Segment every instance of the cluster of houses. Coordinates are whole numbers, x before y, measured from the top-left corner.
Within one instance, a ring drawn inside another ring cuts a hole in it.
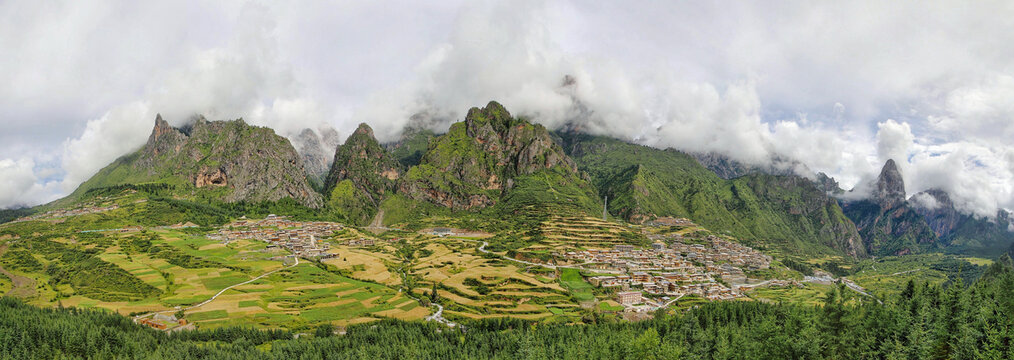
[[[47,212],[19,218],[11,222],[16,222],[29,221],[48,218],[58,218],[83,215],[108,211],[114,210],[119,208],[119,205],[115,204],[104,206],[99,206],[92,203],[87,203],[79,207],[72,209],[60,209],[48,211]]]
[[[330,222],[311,222],[293,221],[281,216],[271,214],[262,220],[250,220],[242,218],[225,226],[217,232],[208,236],[211,239],[226,242],[241,239],[250,239],[268,242],[273,246],[284,248],[292,252],[297,256],[309,258],[325,258],[333,256],[327,252],[331,249],[329,244],[318,240],[332,236],[335,232],[344,229],[342,224]]]
[[[137,323],[159,330],[165,330],[171,327],[180,326],[185,326],[189,323],[184,319],[178,319],[173,315],[155,314],[152,319],[144,318],[137,320]]]
[[[669,226],[689,226],[694,225],[691,220],[684,218],[660,217],[653,220],[646,222],[645,225],[650,226],[656,227]]]
[[[644,293],[660,296],[672,296],[679,297],[687,295],[696,295],[706,299],[714,301],[735,299],[744,296],[740,291],[715,282],[703,282],[697,283],[681,284],[662,279],[656,279],[651,282],[640,283],[642,290],[638,291],[632,290],[628,288],[622,291],[616,292],[616,301],[622,305],[629,306],[645,302]]]
[[[770,256],[761,253],[749,247],[711,235],[706,238],[708,245],[682,243],[679,235],[673,235],[668,238],[672,241],[671,249],[685,255],[690,260],[705,263],[709,261],[714,262],[727,262],[738,267],[750,270],[755,270],[768,269],[772,260]]]
[[[612,249],[593,249],[556,254],[586,268],[623,272],[622,275],[593,277],[588,280],[592,285],[605,288],[615,288],[617,301],[625,306],[640,303],[645,295],[672,296],[697,295],[710,300],[726,300],[743,296],[736,286],[730,287],[724,284],[742,284],[747,282],[746,270],[769,269],[772,258],[749,247],[714,236],[708,236],[704,244],[690,244],[682,242],[683,238],[678,235],[652,237],[658,241],[648,249],[639,249],[632,245],[617,245]],[[665,225],[683,223],[689,220],[667,218],[662,220]],[[670,241],[669,246],[660,241]]]
[[[643,293],[661,296],[680,296],[694,294],[710,300],[724,300],[736,298],[742,296],[740,292],[714,281],[710,274],[697,272],[693,273],[671,272],[654,275],[647,272],[635,272],[629,275],[601,276],[589,278],[589,282],[594,286],[606,288],[614,288],[618,290],[617,296],[620,303],[625,305],[634,304],[625,301],[624,296],[629,301],[631,289],[638,288],[642,291],[636,291],[639,296]]]

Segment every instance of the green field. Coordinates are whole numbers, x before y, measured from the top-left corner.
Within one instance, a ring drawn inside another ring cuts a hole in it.
[[[575,299],[582,301],[586,301],[594,299],[594,295],[592,292],[592,286],[584,280],[579,270],[567,268],[564,268],[560,270],[561,272],[560,284],[571,292]]]
[[[783,287],[763,287],[749,291],[748,295],[752,298],[760,301],[778,303],[789,303],[815,305],[820,303],[827,292],[833,288],[833,285],[825,285],[808,283],[804,283],[802,287],[791,286]]]
[[[0,261],[5,268],[30,278],[39,284],[27,300],[36,305],[57,305],[108,309],[124,314],[171,310],[176,306],[184,307],[205,301],[222,289],[285,266],[281,261],[271,259],[287,255],[282,249],[267,249],[264,242],[241,240],[224,244],[208,239],[199,232],[151,228],[142,232],[77,232],[81,229],[121,225],[115,219],[131,218],[129,213],[114,214],[100,213],[67,218],[59,223],[33,221],[0,226],[5,233],[18,235],[19,240],[8,240]],[[373,321],[384,318],[421,319],[431,311],[387,285],[351,279],[339,268],[318,265],[304,260],[298,267],[282,270],[255,282],[229,290],[210,303],[186,312],[186,318],[200,327],[214,327],[234,325],[297,329],[314,327],[319,323],[349,324]],[[7,291],[12,283],[2,276],[0,290]],[[140,211],[136,208],[120,207],[119,212]]]
[[[938,285],[954,279],[961,278],[967,283],[978,276],[982,269],[964,259],[949,255],[932,254],[910,255],[895,257],[887,257],[862,261],[854,267],[853,274],[848,277],[867,290],[872,294],[880,298],[897,295],[903,289],[910,280],[919,283],[925,282]]]

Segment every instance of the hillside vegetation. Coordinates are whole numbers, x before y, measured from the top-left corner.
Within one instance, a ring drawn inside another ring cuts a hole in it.
[[[634,222],[640,222],[662,216],[686,217],[708,228],[735,236],[751,246],[812,255],[823,254],[845,254],[855,257],[866,256],[855,227],[844,215],[837,202],[819,190],[808,180],[797,177],[754,174],[726,181],[702,166],[692,156],[672,150],[661,150],[608,138],[573,134],[563,134],[567,148],[581,170],[587,173],[602,195],[609,197],[609,213]]]

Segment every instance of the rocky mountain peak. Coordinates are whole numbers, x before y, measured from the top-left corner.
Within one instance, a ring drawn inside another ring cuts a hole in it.
[[[819,172],[816,177],[815,182],[817,188],[823,191],[827,194],[832,195],[839,195],[844,193],[844,189],[841,189],[840,185],[837,180],[823,172]]]
[[[160,114],[156,114],[155,123],[144,150],[149,151],[151,155],[157,155],[176,150],[187,137],[183,132],[169,125],[169,123],[162,118]]]
[[[178,128],[173,127],[158,114],[147,144],[135,154],[125,156],[102,170],[79,187],[79,192],[92,188],[132,183],[168,181],[172,183],[189,183],[193,188],[218,187],[227,189],[218,193],[223,201],[275,201],[285,198],[292,198],[309,207],[321,206],[320,196],[306,183],[305,177],[292,175],[305,173],[299,158],[290,142],[270,129],[248,125],[241,120],[225,121],[208,121],[201,116]]]
[[[912,199],[914,210],[924,217],[931,228],[938,237],[943,237],[953,232],[959,225],[962,219],[961,215],[955,208],[952,201],[947,193],[939,189],[931,189],[914,195]]]
[[[553,139],[545,127],[513,116],[499,103],[491,101],[483,108],[473,108],[469,110],[463,122],[453,124],[446,134],[434,140],[418,166],[411,168],[408,174],[409,181],[400,184],[402,192],[417,200],[425,200],[457,209],[467,209],[487,207],[496,203],[502,192],[513,187],[515,177],[529,175],[542,170],[560,167],[568,174],[577,174],[576,164]]]
[[[360,123],[357,128],[354,132],[354,135],[358,135],[361,137],[365,137],[370,139],[376,140],[373,129],[368,124],[364,123]]]
[[[305,128],[297,135],[290,139],[303,161],[303,166],[310,178],[319,183],[323,183],[323,178],[328,172],[329,161],[331,158],[325,148],[320,137],[316,132],[309,128]]]
[[[363,122],[336,150],[332,166],[324,186],[329,194],[337,184],[347,179],[352,181],[356,188],[362,190],[373,204],[378,204],[385,193],[393,188],[394,183],[401,175],[401,171],[397,163],[380,144],[375,137],[372,128]]]
[[[363,123],[348,137],[342,145],[337,146],[332,164],[325,183],[325,191],[329,205],[349,221],[360,224],[368,223],[373,216],[384,197],[394,190],[395,184],[402,174],[399,164],[378,142],[371,127]]]
[[[889,159],[885,164],[877,180],[877,190],[875,197],[885,210],[894,208],[905,202],[906,197],[904,183],[901,173],[893,159]]]

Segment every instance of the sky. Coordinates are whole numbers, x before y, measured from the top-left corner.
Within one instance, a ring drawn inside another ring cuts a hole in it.
[[[199,113],[212,120],[241,118],[291,138],[303,129],[336,128],[344,139],[361,121],[372,125],[381,140],[394,140],[407,125],[444,130],[472,108],[496,99],[511,111],[552,128],[567,126],[656,147],[724,154],[745,163],[763,165],[775,158],[796,159],[814,171],[826,172],[859,197],[887,159],[897,160],[910,195],[933,187],[948,191],[960,211],[991,218],[998,208],[1014,209],[1014,32],[1014,1],[703,2],[613,1],[360,1],[215,1],[4,1],[0,2],[0,195],[0,208],[37,205],[63,197],[110,162],[143,146],[158,114],[177,126]]]

